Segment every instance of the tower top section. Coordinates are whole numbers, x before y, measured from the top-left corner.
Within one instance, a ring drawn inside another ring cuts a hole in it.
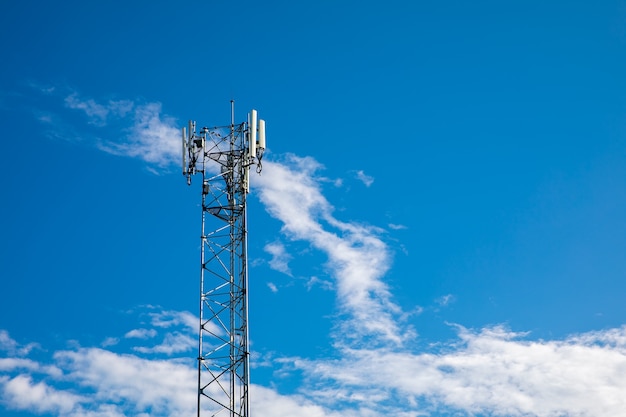
[[[265,121],[258,118],[257,110],[252,110],[248,113],[246,121],[236,124],[234,120],[234,102],[231,100],[231,125],[198,128],[195,121],[190,120],[187,126],[182,128],[182,172],[190,186],[193,175],[201,173],[205,176],[212,174],[218,175],[223,174],[224,170],[233,166],[233,160],[237,161],[237,165],[244,169],[242,182],[245,192],[249,191],[248,173],[250,166],[255,165],[258,174],[262,169],[262,160],[266,145]]]

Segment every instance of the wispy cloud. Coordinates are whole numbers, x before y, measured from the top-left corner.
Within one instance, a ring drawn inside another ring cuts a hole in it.
[[[101,344],[102,347],[108,347],[113,346],[119,343],[119,338],[113,337],[107,337]]]
[[[265,162],[262,177],[255,177],[258,193],[268,212],[283,223],[282,231],[288,238],[307,241],[327,256],[329,266],[336,281],[337,294],[345,320],[338,323],[342,337],[341,343],[355,342],[362,343],[364,339],[375,335],[375,340],[400,344],[414,336],[414,331],[400,323],[400,309],[391,299],[391,295],[382,278],[391,265],[391,257],[389,249],[379,236],[380,229],[356,223],[341,221],[334,217],[332,206],[322,194],[320,184],[316,179],[316,172],[323,167],[311,157],[303,158],[289,154],[283,162]]]
[[[140,346],[133,348],[137,351],[143,353],[162,353],[168,355],[184,352],[187,352],[194,349],[197,344],[197,339],[189,335],[176,332],[166,334],[162,343],[150,347]]]
[[[283,243],[279,241],[274,241],[276,242],[269,243],[265,245],[264,250],[271,255],[272,255],[272,259],[270,259],[269,264],[270,268],[283,273],[290,276],[292,275],[291,271],[288,264],[292,256],[287,252]]]
[[[443,307],[447,306],[451,303],[453,303],[456,299],[456,297],[452,294],[447,294],[445,295],[440,297],[435,300],[438,305]]]
[[[149,329],[141,328],[139,329],[134,329],[128,332],[123,336],[126,338],[130,338],[147,339],[155,337],[157,333],[155,329]]]
[[[149,341],[148,345],[144,344],[133,348],[134,351],[143,353],[172,355],[193,350],[197,344],[197,334],[199,326],[199,320],[197,316],[185,311],[178,311],[166,310],[152,306],[148,306],[149,311],[146,313],[150,320],[151,328],[147,328],[133,329],[125,334],[125,339],[133,339]],[[211,330],[214,335],[223,334],[223,329],[214,323],[206,323],[205,328]],[[153,343],[154,339],[159,340],[159,334],[165,329],[165,334],[160,338],[161,342],[156,344]]]
[[[110,140],[104,141],[99,145],[100,149],[112,154],[137,158],[161,168],[165,168],[174,163],[180,164],[180,134],[178,128],[174,128],[174,119],[161,115],[161,103],[149,103],[136,106],[134,112],[133,123],[129,130],[129,134],[119,140]]]
[[[5,352],[11,356],[25,356],[29,354],[32,350],[37,348],[40,346],[36,343],[20,344],[11,338],[6,330],[0,329],[0,350]]]
[[[374,178],[370,176],[365,174],[363,170],[358,170],[355,175],[358,180],[362,182],[368,187],[372,185],[374,181]]]
[[[88,99],[86,100],[79,98],[76,92],[65,97],[65,104],[68,108],[83,111],[89,119],[89,123],[103,126],[110,111],[107,107],[101,104],[97,103],[92,99]]]
[[[333,289],[333,285],[331,281],[321,279],[317,276],[313,276],[307,281],[306,285],[309,290],[314,287],[319,287],[325,290],[331,290]]]
[[[162,103],[127,100],[101,100],[85,97],[76,91],[66,88],[44,88],[32,86],[43,94],[55,96],[61,98],[65,108],[82,114],[87,119],[87,124],[91,129],[84,128],[83,132],[71,125],[61,116],[59,110],[55,113],[49,111],[35,110],[35,117],[46,126],[48,137],[75,140],[82,137],[91,137],[96,146],[103,151],[116,155],[141,159],[149,164],[148,169],[156,173],[171,165],[180,163],[180,132],[174,119],[162,113]],[[107,128],[111,125],[115,126],[113,130]]]
[[[175,311],[162,309],[157,307],[149,306],[153,310],[147,313],[150,318],[151,325],[157,328],[169,328],[177,326],[183,326],[193,331],[197,330],[198,324],[198,317],[188,312]],[[147,329],[144,334],[150,334],[155,329]]]

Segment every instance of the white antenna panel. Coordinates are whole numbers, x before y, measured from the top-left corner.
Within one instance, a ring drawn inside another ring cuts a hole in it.
[[[259,119],[258,124],[258,148],[265,149],[266,147],[265,125],[265,120],[261,119]]]
[[[257,111],[252,109],[250,116],[250,123],[249,130],[250,134],[249,139],[249,143],[250,157],[255,159],[256,155],[256,151],[257,129]]]

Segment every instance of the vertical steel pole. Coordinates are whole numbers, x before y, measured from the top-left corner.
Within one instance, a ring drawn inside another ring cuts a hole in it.
[[[201,409],[202,381],[201,377],[203,356],[203,323],[204,317],[203,313],[204,309],[204,274],[205,252],[205,221],[206,219],[205,204],[206,195],[204,191],[205,187],[205,178],[203,170],[202,181],[202,189],[201,208],[202,212],[201,239],[201,246],[200,291],[199,319],[198,338],[198,382],[197,405],[197,417],[200,417]]]

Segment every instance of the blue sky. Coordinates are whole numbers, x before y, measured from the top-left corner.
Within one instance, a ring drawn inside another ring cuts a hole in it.
[[[3,129],[0,276],[0,414],[13,417],[38,416],[94,417],[195,415],[195,356],[199,266],[200,192],[196,182],[189,188],[180,172],[178,131],[190,118],[208,126],[229,124],[231,98],[239,121],[254,107],[267,122],[268,145],[262,175],[254,178],[249,199],[250,321],[252,357],[251,415],[321,417],[436,416],[621,416],[626,408],[626,257],[626,3],[622,1],[389,1],[384,3],[363,1],[273,2],[64,2],[62,6],[28,0],[0,5],[0,119]]]

